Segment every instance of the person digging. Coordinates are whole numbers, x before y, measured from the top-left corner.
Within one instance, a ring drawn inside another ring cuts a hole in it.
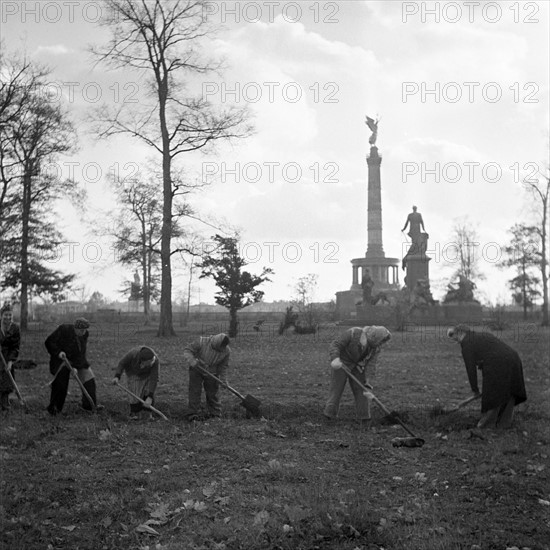
[[[223,382],[227,383],[226,376],[231,351],[229,346],[230,340],[224,332],[210,337],[202,337],[186,346],[183,353],[184,362],[189,368],[188,409],[187,420],[192,421],[199,420],[202,389],[204,387],[209,417],[221,418],[221,404],[219,396],[219,383],[215,380],[195,367],[199,366],[213,374]]]
[[[11,304],[7,301],[0,310],[0,351],[3,356],[3,361],[0,361],[0,407],[2,411],[10,409],[9,396],[14,389],[14,370],[13,363],[18,359],[21,338],[19,326],[13,320],[13,314]]]
[[[112,385],[119,385],[122,374],[126,374],[128,388],[130,396],[130,418],[137,419],[140,411],[149,409],[154,403],[154,395],[158,383],[160,362],[155,352],[150,348],[146,346],[134,347],[126,353],[119,362],[112,380]]]
[[[481,417],[477,424],[477,428],[495,428],[506,429],[512,426],[515,406],[527,400],[523,374],[522,362],[517,352],[512,348],[492,334],[475,332],[465,325],[459,325],[448,329],[447,336],[460,344],[470,386],[475,398],[481,398]],[[482,392],[479,391],[477,373],[477,368],[482,374]],[[470,402],[471,398],[463,403]]]
[[[50,402],[46,410],[53,416],[62,412],[68,390],[69,380],[72,369],[76,369],[76,375],[81,385],[82,393],[82,408],[89,411],[102,409],[102,406],[97,406],[95,377],[86,356],[87,345],[89,334],[88,330],[90,323],[84,318],[77,318],[73,324],[61,324],[45,339],[45,346],[50,356],[49,369],[54,378],[51,384]]]
[[[391,338],[391,334],[384,326],[366,326],[362,328],[356,327],[348,329],[332,342],[329,352],[331,363],[331,376],[329,396],[323,411],[323,415],[330,420],[338,418],[340,402],[347,381],[350,386],[354,396],[357,419],[369,423],[371,419],[371,404],[362,387],[347,374],[346,369],[365,386],[375,376],[378,357],[382,347]]]

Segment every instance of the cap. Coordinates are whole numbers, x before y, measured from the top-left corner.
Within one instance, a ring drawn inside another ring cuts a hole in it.
[[[139,357],[140,361],[147,361],[152,360],[155,356],[154,351],[147,347],[142,347],[139,352]]]

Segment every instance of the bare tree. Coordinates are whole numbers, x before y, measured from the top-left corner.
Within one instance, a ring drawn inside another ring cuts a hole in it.
[[[310,273],[299,278],[294,286],[295,299],[292,302],[297,308],[304,320],[306,328],[312,328],[320,321],[320,313],[315,307],[314,302],[313,302],[318,283],[318,275],[316,274]]]
[[[534,229],[541,242],[541,249],[538,255],[542,282],[543,299],[542,310],[542,326],[549,326],[549,320],[548,309],[549,305],[548,292],[548,253],[547,249],[548,229],[548,222],[550,186],[550,176],[548,174],[539,174],[540,178],[535,179],[530,177],[523,180],[524,186],[533,198],[533,209],[536,222]]]
[[[113,227],[112,235],[114,239],[113,247],[118,261],[123,264],[139,266],[142,283],[140,292],[143,303],[143,310],[146,325],[149,321],[151,298],[156,294],[155,275],[159,262],[159,248],[161,240],[162,216],[159,207],[162,201],[162,192],[158,187],[142,180],[114,182],[119,208]]]
[[[99,59],[114,67],[134,69],[145,75],[150,87],[146,97],[138,104],[123,105],[115,114],[105,110],[99,116],[99,137],[125,134],[136,138],[153,149],[162,159],[163,218],[161,246],[161,308],[158,336],[174,336],[172,314],[172,274],[171,269],[172,209],[174,189],[173,163],[180,154],[205,149],[219,140],[244,137],[251,132],[245,109],[228,108],[218,113],[202,96],[190,97],[183,80],[205,74],[220,67],[204,58],[201,48],[205,40],[213,31],[204,15],[206,1],[200,0],[105,0],[102,23],[111,30],[111,39],[106,47],[92,50]]]
[[[448,254],[451,258],[447,263],[455,269],[453,277],[464,277],[471,281],[482,279],[484,278],[479,266],[479,250],[480,240],[474,225],[466,218],[456,220],[452,231],[451,240],[451,244]]]
[[[4,88],[2,93],[3,119],[0,128],[0,156],[2,167],[0,174],[4,188],[16,189],[10,200],[17,199],[11,205],[17,213],[17,236],[10,246],[12,251],[17,247],[18,257],[12,264],[12,269],[4,279],[4,286],[13,287],[18,281],[21,305],[21,329],[27,329],[29,288],[39,288],[41,280],[58,295],[64,286],[72,280],[71,276],[64,278],[57,272],[44,267],[41,261],[46,257],[45,252],[56,246],[59,235],[55,230],[55,225],[48,221],[49,214],[44,205],[50,205],[63,193],[74,195],[74,182],[62,181],[51,175],[40,171],[43,165],[54,160],[58,154],[71,152],[76,141],[76,135],[67,114],[59,104],[45,100],[42,93],[48,72],[24,60],[11,64],[11,70],[17,82]],[[11,97],[10,104],[6,104],[6,97]]]

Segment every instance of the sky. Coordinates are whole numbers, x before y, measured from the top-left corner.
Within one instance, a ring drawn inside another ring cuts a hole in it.
[[[204,47],[210,58],[224,58],[225,72],[192,78],[190,88],[219,108],[231,105],[248,108],[256,131],[249,138],[217,146],[214,151],[184,155],[180,165],[192,179],[212,181],[189,199],[198,213],[209,221],[226,221],[240,231],[242,253],[253,273],[269,266],[275,273],[264,287],[266,301],[289,299],[298,279],[311,273],[319,275],[315,299],[326,302],[351,286],[351,259],[364,256],[367,245],[367,163],[370,132],[365,123],[366,115],[379,120],[377,143],[381,164],[384,251],[387,257],[403,258],[408,240],[401,231],[412,205],[417,205],[429,234],[430,278],[434,297],[441,299],[457,265],[452,249],[453,227],[462,220],[473,226],[479,238],[475,247],[485,279],[478,281],[478,299],[491,304],[510,302],[507,281],[514,273],[497,267],[512,224],[531,221],[530,198],[520,183],[526,177],[537,177],[549,165],[549,2],[415,2],[357,0],[337,2],[210,2],[205,17],[220,30]],[[88,193],[84,212],[64,202],[54,207],[66,238],[54,267],[77,274],[82,297],[96,290],[118,300],[123,281],[132,278],[132,269],[117,265],[108,239],[97,228],[112,215],[113,204],[107,174],[129,177],[152,156],[150,149],[130,137],[97,140],[90,123],[94,110],[104,104],[131,108],[145,101],[146,75],[96,64],[87,47],[106,43],[110,34],[96,23],[102,13],[102,2],[24,2],[1,0],[0,34],[7,50],[23,52],[52,69],[50,93],[68,108],[79,132],[78,152],[58,160],[56,168],[63,177],[73,176]],[[214,302],[215,286],[195,277],[191,303]],[[175,266],[173,299],[177,300],[186,291],[188,273],[184,266]],[[209,238],[217,231],[201,224],[194,226]]]

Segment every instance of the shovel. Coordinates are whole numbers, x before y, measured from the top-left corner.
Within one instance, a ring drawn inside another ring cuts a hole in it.
[[[431,413],[432,416],[435,416],[439,414],[443,415],[453,413],[464,407],[472,402],[481,398],[481,394],[477,394],[466,399],[462,401],[455,406],[450,408],[442,408],[438,406],[434,407]]]
[[[62,361],[62,362],[70,371],[73,377],[77,382],[83,394],[89,402],[91,406],[93,412],[97,412],[97,407],[95,403],[90,395],[86,389],[83,383],[78,376],[76,368],[73,368],[66,356]],[[59,371],[55,374],[57,375]]]
[[[235,389],[204,368],[197,364],[192,368],[195,368],[204,374],[209,376],[236,396],[241,400],[241,405],[253,416],[257,418],[261,416],[260,407],[261,401],[250,395],[244,396]]]
[[[360,386],[368,396],[367,398],[371,398],[380,409],[387,415],[391,417],[403,427],[407,433],[408,433],[413,437],[401,438],[397,437],[392,439],[392,445],[395,447],[403,446],[410,447],[423,447],[425,440],[415,435],[401,420],[397,415],[391,413],[391,412],[372,392],[372,386],[361,382],[357,377],[353,375],[347,367],[343,364],[342,368],[346,374]]]
[[[116,385],[131,396],[138,400],[145,408],[149,409],[153,412],[157,414],[165,420],[169,419],[160,411],[151,405],[149,405],[142,399],[139,396],[132,392],[128,389],[117,382]]]
[[[20,403],[24,407],[25,411],[29,411],[26,403],[22,396],[16,383],[3,355],[1,351],[0,354],[3,367],[12,385]]]

